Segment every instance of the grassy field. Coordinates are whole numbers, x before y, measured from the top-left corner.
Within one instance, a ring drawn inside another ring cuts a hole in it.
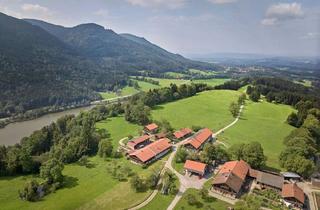
[[[173,199],[174,199],[175,195],[170,194],[168,195],[164,195],[158,191],[157,195],[154,198],[149,204],[139,210],[160,210],[167,209],[167,208],[170,204]],[[176,179],[175,181],[177,188],[178,190],[180,184],[178,179],[175,175]],[[161,189],[161,186],[158,188]]]
[[[266,102],[255,103],[247,101],[247,105],[246,105],[241,118],[237,124],[225,131],[220,138],[230,145],[238,143],[247,143],[253,141],[257,141],[261,143],[263,147],[265,155],[268,157],[267,165],[275,168],[279,169],[280,167],[278,163],[278,157],[280,153],[284,147],[283,140],[294,128],[286,123],[286,118],[293,110],[290,106],[282,105],[278,104],[278,105]]]
[[[89,157],[90,167],[81,166],[77,164],[72,164],[66,165],[63,173],[66,177],[66,186],[47,196],[42,200],[34,203],[21,201],[18,197],[18,191],[24,185],[25,181],[32,178],[31,176],[24,176],[0,178],[0,209],[9,210],[24,209],[37,210],[44,209],[49,210],[60,209],[64,210],[75,209],[123,209],[142,202],[151,192],[149,191],[141,193],[137,193],[131,189],[129,182],[120,182],[112,178],[108,173],[106,169],[108,161],[102,159],[98,157]],[[130,124],[125,121],[123,117],[116,117],[101,122],[97,124],[97,128],[107,128],[115,146],[118,144],[118,140],[130,134],[135,136],[141,128],[139,126]],[[153,168],[161,168],[164,163],[162,160],[156,162],[147,169],[143,169],[139,166],[133,164],[124,158],[116,160],[122,165],[127,165],[140,175],[145,176],[151,172]]]
[[[208,91],[200,93],[193,97],[166,104],[156,107],[156,109],[152,111],[152,117],[157,120],[165,119],[169,121],[175,129],[186,127],[191,127],[192,125],[196,125],[210,128],[214,131],[219,129],[232,122],[234,118],[232,116],[228,109],[231,102],[236,101],[240,93],[236,91],[222,90],[216,90],[214,91]]]
[[[156,89],[162,87],[159,85],[155,85],[147,82],[135,80],[136,81],[137,81],[140,87],[140,90],[143,91],[149,91],[151,89]]]
[[[175,72],[167,72],[164,74],[174,78],[180,78],[186,76],[186,74]]]
[[[209,206],[213,209],[216,210],[225,210],[229,207],[232,207],[232,205],[224,202],[215,198],[211,197],[209,201],[203,200],[199,194],[199,190],[193,189],[188,189],[183,195],[179,202],[177,204],[174,209],[177,210],[185,209],[190,210],[196,210],[203,209]],[[190,194],[194,195],[199,202],[198,206],[194,205],[194,206],[189,205],[186,198],[188,194]]]
[[[215,72],[211,71],[206,71],[195,69],[189,69],[188,72],[192,74],[196,74],[206,76],[211,76],[216,74]]]
[[[191,82],[198,83],[205,83],[211,86],[215,86],[220,85],[226,82],[227,81],[231,80],[229,79],[206,79],[202,80],[194,80]]]
[[[178,85],[178,86],[182,84],[189,83],[190,81],[191,80],[177,79],[172,79],[156,78],[150,78],[154,80],[159,81],[159,85],[162,87],[167,87],[171,85],[169,84],[174,84]]]
[[[109,99],[117,97],[131,95],[139,92],[139,90],[138,90],[133,87],[132,87],[127,86],[122,89],[121,90],[120,94],[116,94],[115,92],[109,92],[111,91],[105,92],[101,92],[99,93],[103,99]]]

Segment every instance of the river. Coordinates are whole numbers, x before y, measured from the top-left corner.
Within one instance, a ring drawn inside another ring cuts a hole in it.
[[[20,142],[20,140],[24,137],[28,136],[34,132],[35,131],[40,129],[45,126],[50,124],[55,121],[59,118],[65,115],[71,114],[75,114],[76,115],[80,113],[80,111],[85,111],[89,110],[94,106],[86,106],[88,107],[84,107],[72,109],[60,112],[47,114],[33,120],[24,121],[20,122],[12,123],[8,125],[4,128],[0,129],[0,145],[13,145]]]

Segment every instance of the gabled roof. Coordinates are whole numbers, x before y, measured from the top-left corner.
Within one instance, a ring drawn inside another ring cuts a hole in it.
[[[145,126],[146,129],[150,131],[152,131],[158,128],[158,125],[154,123],[152,123],[150,124]]]
[[[185,169],[189,170],[194,171],[200,174],[204,174],[205,172],[206,166],[207,165],[203,163],[190,160],[186,160],[185,164],[184,165],[184,169]]]
[[[192,145],[195,149],[199,149],[201,146],[201,145],[205,143],[207,139],[209,139],[213,134],[213,133],[210,129],[206,128],[204,128],[199,131],[187,140],[184,144],[188,144]]]
[[[245,180],[246,177],[249,171],[250,167],[245,161],[241,160],[239,161],[230,161],[225,163],[220,170],[219,173],[224,173],[231,172],[240,178],[240,179]]]
[[[299,202],[303,204],[305,200],[305,196],[303,190],[300,188],[295,184],[284,184],[282,190],[282,197],[285,198],[294,198],[299,201]]]
[[[227,172],[223,173],[220,173],[214,178],[213,183],[214,185],[225,184],[229,187],[235,192],[237,193],[239,192],[244,181],[242,179],[235,175],[231,172]]]
[[[132,140],[127,143],[127,146],[131,148],[133,148],[137,145],[144,142],[145,141],[150,139],[152,137],[148,135],[144,135],[142,136],[141,136]]]
[[[284,182],[284,178],[281,176],[276,175],[259,171],[257,175],[257,181],[263,184],[274,187],[279,189],[283,189],[282,188]]]
[[[166,138],[163,138],[152,143],[141,149],[135,151],[129,154],[130,156],[134,156],[138,158],[140,161],[145,162],[146,162],[162,152],[163,152],[171,147],[170,140]]]
[[[213,182],[214,186],[216,184],[225,184],[230,187],[233,191],[237,193],[240,191],[241,187],[245,181],[246,177],[249,173],[250,167],[245,161],[241,160],[239,161],[231,161],[227,162],[223,165],[219,171],[217,176],[214,178]]]
[[[173,133],[174,136],[178,139],[190,134],[193,132],[190,128],[184,128],[180,129],[180,130]]]

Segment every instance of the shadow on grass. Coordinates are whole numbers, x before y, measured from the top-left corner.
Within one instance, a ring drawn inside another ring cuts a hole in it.
[[[154,110],[160,110],[164,109],[164,106],[162,105],[159,105],[155,106],[151,109]]]
[[[78,184],[78,178],[69,176],[65,176],[64,179],[63,184],[63,188],[72,188],[77,186]]]

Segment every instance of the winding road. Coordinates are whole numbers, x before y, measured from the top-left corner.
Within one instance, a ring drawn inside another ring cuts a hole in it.
[[[164,168],[163,168],[161,173],[164,173],[165,170],[168,169],[171,171],[178,177],[180,184],[179,190],[175,197],[170,204],[167,209],[168,210],[173,210],[176,205],[182,197],[183,194],[188,188],[201,189],[205,183],[207,181],[211,178],[207,177],[204,178],[200,179],[196,177],[189,177],[185,175],[183,175],[176,171],[172,166],[172,162],[179,146],[183,145],[187,139],[184,140],[179,142],[173,146],[173,150],[165,164]],[[213,134],[213,138],[215,138],[220,134],[237,123],[240,118],[242,112],[245,105],[241,105],[239,111],[239,113],[235,120],[223,128],[217,131],[217,132]],[[155,189],[147,199],[138,205],[128,209],[131,210],[137,210],[145,206],[150,203],[157,194],[159,189]],[[124,138],[119,141],[120,146],[124,145],[123,142]],[[233,203],[234,205],[234,201],[229,201],[229,200],[225,202]],[[222,142],[218,142],[218,143],[223,144],[227,147],[227,145]],[[216,195],[212,194],[210,194],[211,196],[216,197]],[[161,182],[161,180],[159,180],[159,185]]]

